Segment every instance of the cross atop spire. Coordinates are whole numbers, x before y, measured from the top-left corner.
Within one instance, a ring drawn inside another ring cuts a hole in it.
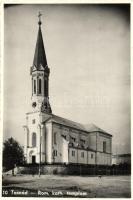
[[[41,21],[41,17],[42,15],[40,11],[39,12],[38,16],[39,20],[38,22],[39,26],[43,23]]]
[[[39,70],[41,65],[46,71],[47,61],[45,51],[43,40],[41,28],[41,23],[42,25],[41,18],[42,15],[39,11],[38,18],[39,18],[38,25],[39,23],[38,35],[36,45],[34,57],[33,63],[33,67],[34,65],[38,71]]]

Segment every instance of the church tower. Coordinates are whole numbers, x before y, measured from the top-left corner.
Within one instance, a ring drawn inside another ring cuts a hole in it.
[[[38,111],[45,112],[49,114],[52,113],[52,112],[49,101],[49,78],[50,70],[48,66],[46,56],[43,40],[41,28],[41,25],[42,23],[40,18],[41,16],[40,12],[38,16],[39,18],[38,24],[39,26],[37,40],[36,45],[34,57],[33,64],[31,68],[32,86],[32,106],[34,111]]]
[[[39,19],[38,24],[39,26],[37,39],[34,56],[33,63],[32,68],[31,66],[30,72],[32,84],[32,93],[31,104],[32,108],[30,112],[26,113],[26,123],[24,127],[23,125],[25,136],[24,152],[27,163],[36,163],[45,162],[46,160],[46,140],[45,121],[50,118],[51,118],[52,114],[51,105],[50,107],[49,98],[49,80],[50,70],[47,63],[46,55],[43,40],[41,26],[42,23],[40,19],[41,15],[39,12]]]

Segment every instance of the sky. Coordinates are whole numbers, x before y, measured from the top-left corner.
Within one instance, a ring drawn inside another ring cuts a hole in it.
[[[42,12],[42,31],[47,60],[50,71],[49,83],[50,101],[53,113],[62,117],[84,124],[88,124],[93,123],[107,132],[113,135],[113,153],[130,153],[130,18],[129,20],[130,13],[128,7],[124,7],[119,5],[109,5],[99,4],[95,5],[89,4],[83,5],[79,4],[63,5],[29,4],[25,5],[6,6],[4,13],[4,103],[4,140],[12,136],[23,145],[24,135],[23,125],[26,123],[26,113],[31,110],[31,86],[30,67],[32,66],[38,30],[38,12]]]

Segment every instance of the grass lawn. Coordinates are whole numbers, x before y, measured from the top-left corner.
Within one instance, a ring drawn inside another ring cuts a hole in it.
[[[130,189],[131,177],[129,176],[104,176],[100,178],[99,177],[77,176],[65,176],[45,175],[41,175],[41,177],[29,175],[25,175],[19,176],[21,175],[13,176],[15,177],[8,175],[10,176],[5,176],[3,179],[3,196],[44,196],[48,197],[50,196],[55,197],[59,196],[60,197],[94,197],[102,198],[103,197],[113,198],[114,197],[122,198],[128,197],[128,199],[131,195],[131,187]],[[28,192],[24,194],[23,193],[23,192]]]

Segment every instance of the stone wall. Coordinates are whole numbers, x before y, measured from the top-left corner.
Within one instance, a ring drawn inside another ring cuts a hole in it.
[[[104,166],[86,165],[78,165],[74,164],[64,165],[58,164],[54,164],[52,165],[41,165],[41,174],[45,175],[46,174],[54,174],[71,175],[99,175],[97,174],[105,175],[109,175],[110,173],[111,166]],[[30,165],[28,166],[18,167],[18,174],[31,174],[33,175],[38,174],[39,170],[39,166],[38,165],[34,166]]]

